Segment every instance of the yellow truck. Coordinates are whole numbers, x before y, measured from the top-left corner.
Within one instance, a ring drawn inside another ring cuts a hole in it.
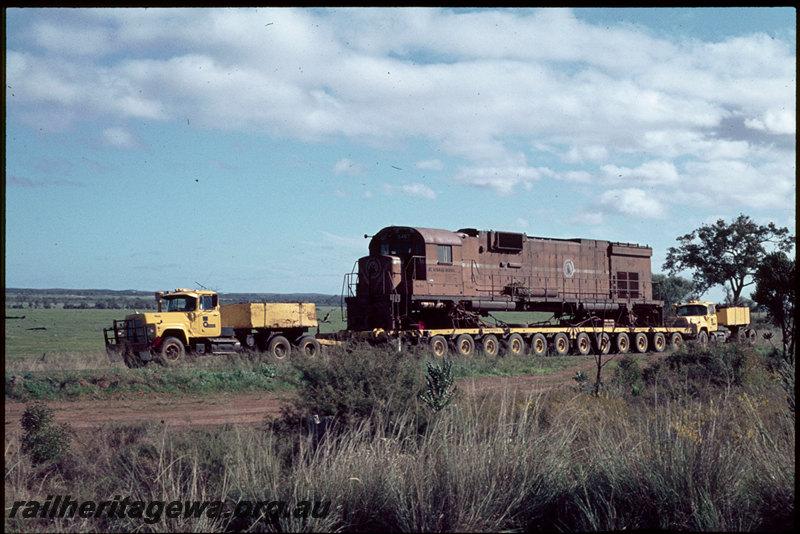
[[[724,307],[716,308],[714,303],[694,300],[687,302],[674,305],[676,317],[670,326],[688,328],[688,335],[703,344],[711,341],[715,342],[736,341],[753,343],[757,336],[756,331],[750,327],[750,309],[746,307]]]
[[[138,367],[152,360],[167,364],[179,361],[189,352],[199,354],[212,354],[229,353],[247,349],[266,351],[276,359],[283,359],[294,349],[308,356],[315,356],[320,350],[320,343],[309,333],[309,329],[318,327],[315,304],[311,303],[245,303],[220,305],[218,293],[207,290],[192,290],[179,288],[169,292],[156,292],[157,312],[130,314],[123,320],[115,320],[112,327],[104,329],[106,350],[112,361],[123,361],[130,367]]]

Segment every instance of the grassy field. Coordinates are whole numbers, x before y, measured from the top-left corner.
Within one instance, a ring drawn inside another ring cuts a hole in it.
[[[35,434],[33,443],[58,454],[47,460],[35,460],[25,435],[6,435],[5,532],[345,531],[527,531],[531,532],[640,530],[750,532],[792,532],[795,526],[795,418],[783,377],[764,354],[748,346],[699,347],[692,345],[670,354],[653,367],[628,366],[625,373],[609,373],[600,396],[576,388],[528,396],[503,394],[459,395],[438,411],[421,402],[417,392],[427,387],[420,355],[397,356],[393,351],[363,348],[292,363],[289,379],[300,385],[292,413],[259,426],[232,426],[190,430],[169,429],[161,425],[108,425],[90,435],[76,435],[65,449],[57,432]],[[159,505],[134,514],[100,514],[87,518],[26,515],[21,503],[11,517],[14,504],[67,494],[79,502],[130,498],[144,503],[208,501],[220,503],[220,513],[168,514]],[[267,508],[250,515],[255,503],[283,503],[285,513],[273,514]],[[326,422],[321,431],[309,431],[308,416],[314,414]]]

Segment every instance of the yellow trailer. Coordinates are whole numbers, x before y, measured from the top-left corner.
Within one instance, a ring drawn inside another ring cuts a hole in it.
[[[220,306],[222,326],[237,329],[250,329],[313,328],[318,326],[315,303],[240,303]]]

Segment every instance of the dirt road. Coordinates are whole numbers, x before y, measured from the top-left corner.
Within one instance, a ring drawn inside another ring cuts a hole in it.
[[[47,404],[53,411],[56,422],[67,422],[76,430],[97,428],[105,423],[130,423],[144,421],[153,421],[173,427],[204,426],[227,424],[258,424],[266,418],[278,416],[282,407],[291,397],[291,393],[255,392],[255,393],[223,394],[213,397],[181,397],[152,395],[144,398],[120,400],[85,400],[73,402],[51,402]],[[468,394],[482,393],[488,391],[526,396],[562,386],[574,385],[572,378],[576,372],[583,371],[592,377],[595,364],[592,358],[576,358],[575,365],[555,373],[541,376],[495,377],[459,380],[458,387]],[[25,409],[24,403],[5,402],[5,430],[7,434],[20,429],[20,419]],[[648,355],[648,359],[654,359],[661,355]]]

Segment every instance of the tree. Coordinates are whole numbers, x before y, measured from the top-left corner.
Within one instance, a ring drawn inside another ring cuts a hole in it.
[[[662,274],[654,274],[652,278],[653,286],[653,299],[664,301],[664,308],[666,313],[670,314],[672,309],[672,305],[682,302],[694,295],[695,291],[693,283],[685,278],[677,276],[670,276]]]
[[[739,302],[744,288],[754,283],[753,276],[767,253],[765,246],[769,243],[782,252],[788,252],[793,248],[794,237],[790,235],[788,228],[778,228],[771,222],[767,225],[758,225],[747,216],[741,214],[730,225],[720,218],[714,225],[704,225],[689,234],[677,238],[679,246],[669,248],[663,268],[673,275],[684,270],[693,271],[693,282],[699,295],[714,286],[721,285],[730,291],[729,300],[734,304]]]
[[[783,340],[783,355],[785,359],[794,355],[796,335],[795,325],[796,277],[796,264],[782,252],[776,252],[767,255],[755,273],[756,289],[752,296],[754,300],[765,307],[772,322],[781,329]]]

